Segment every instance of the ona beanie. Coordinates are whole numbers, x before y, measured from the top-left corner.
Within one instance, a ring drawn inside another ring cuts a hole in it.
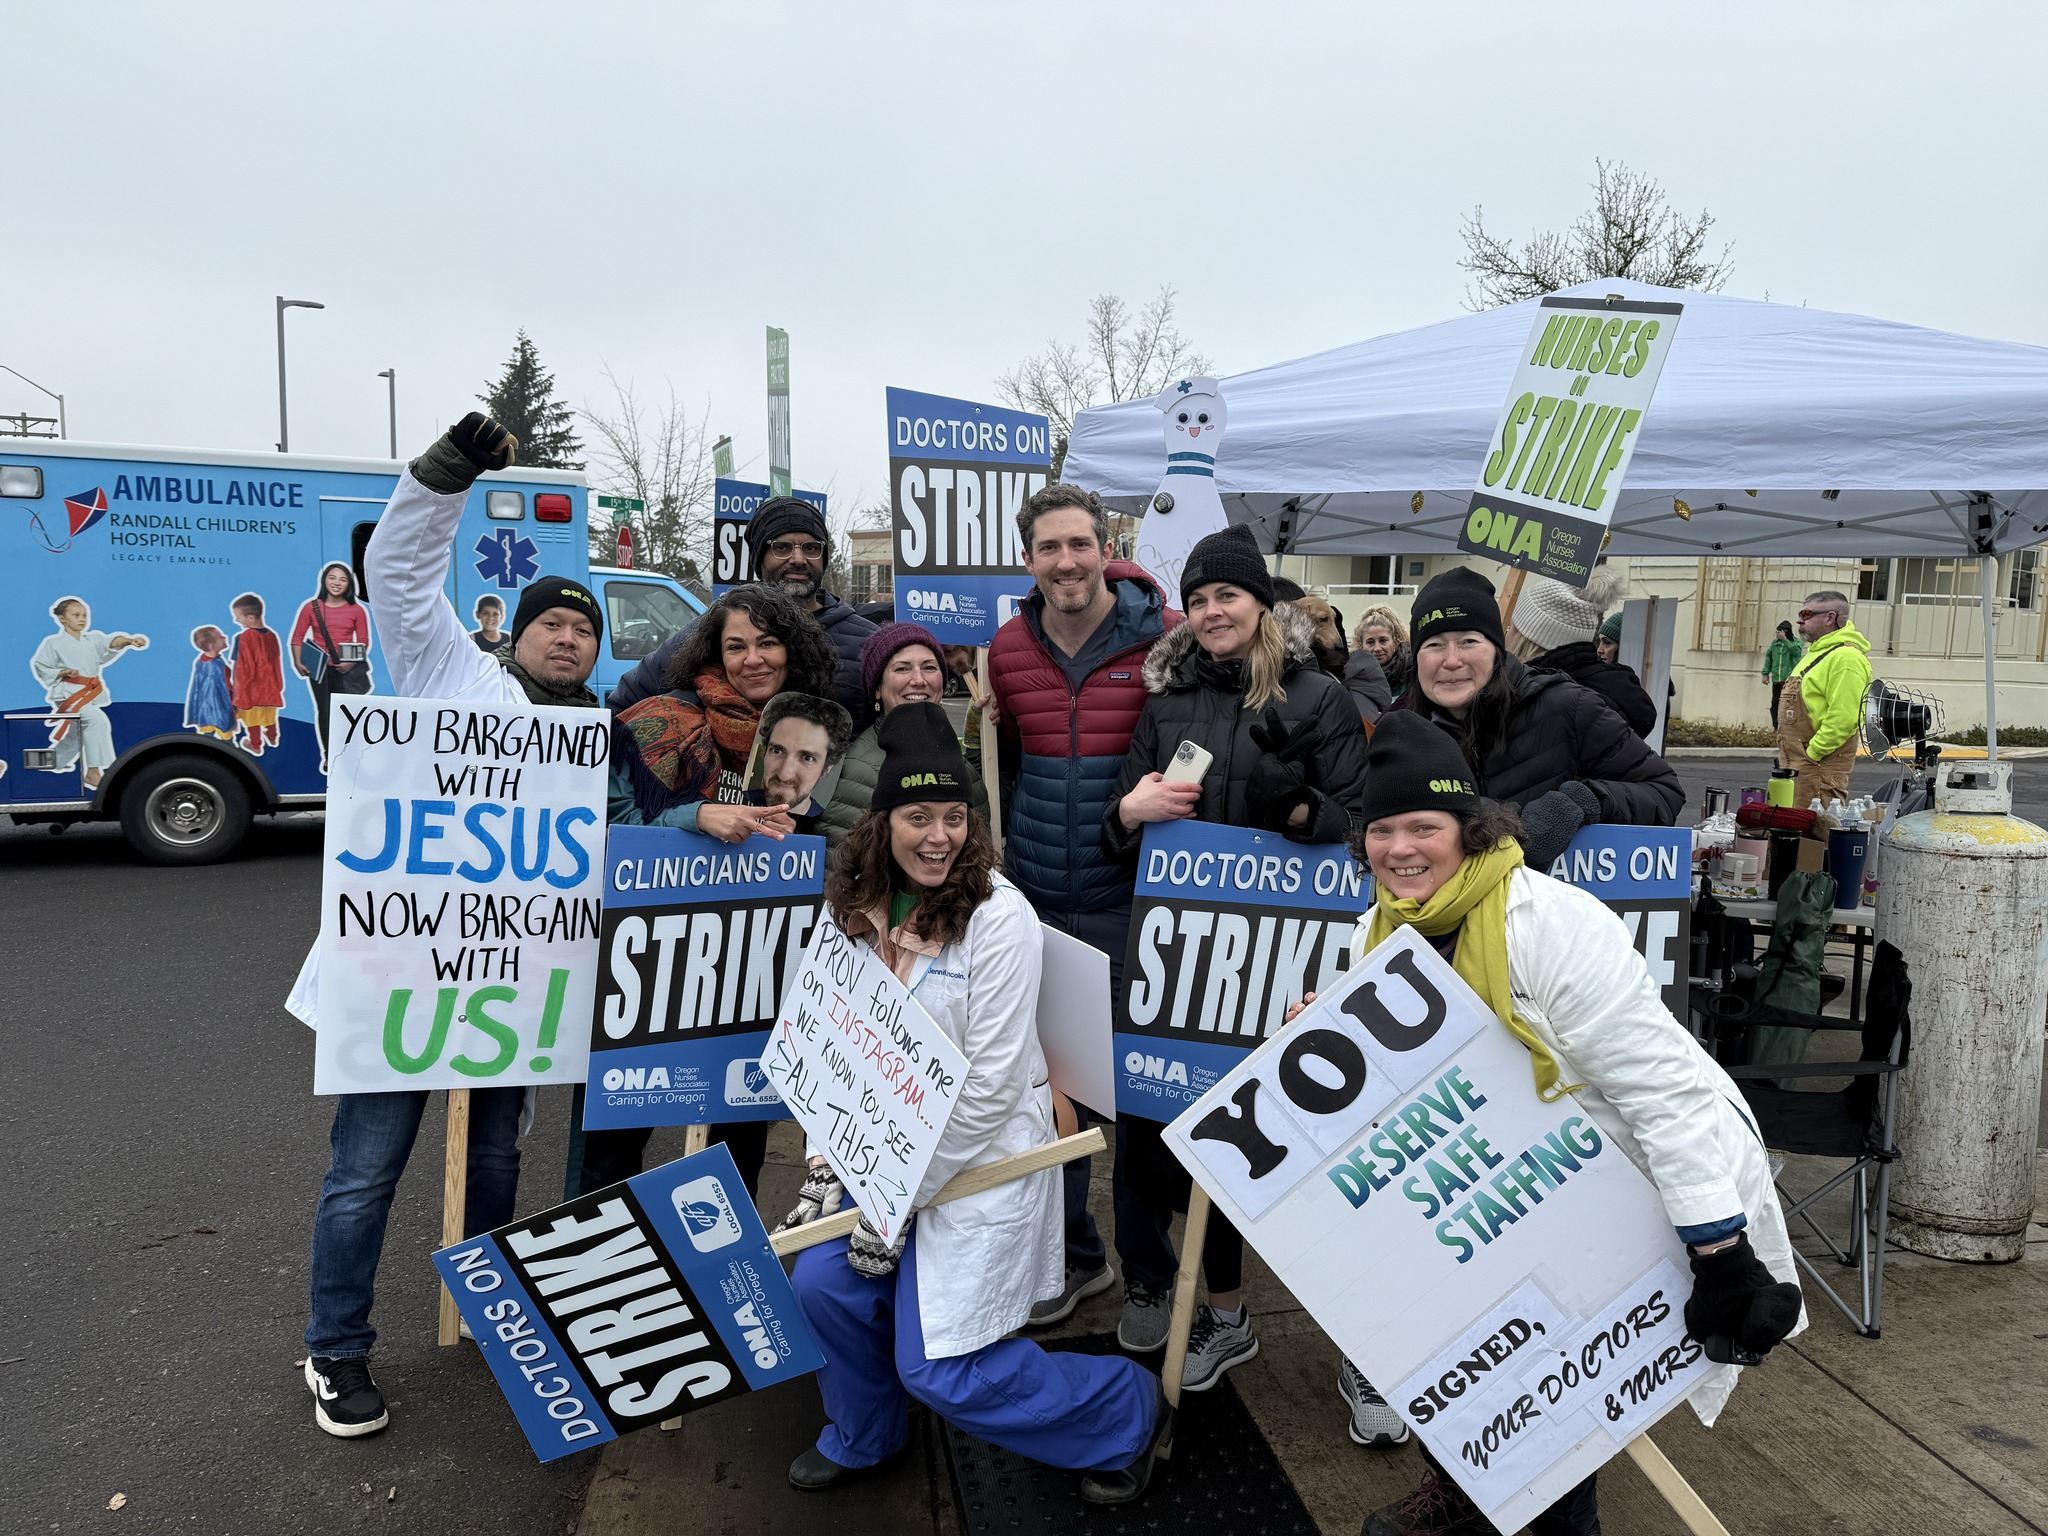
[[[1180,583],[1181,608],[1185,612],[1190,594],[1202,585],[1225,581],[1248,592],[1269,609],[1276,603],[1275,583],[1250,527],[1238,523],[1196,541],[1184,565]]]
[[[883,717],[877,728],[877,740],[885,755],[869,808],[880,811],[918,802],[970,802],[968,768],[950,721],[940,705],[928,701],[902,704]]]
[[[1411,611],[1410,646],[1419,651],[1424,642],[1437,633],[1475,631],[1485,635],[1496,647],[1506,649],[1494,585],[1478,572],[1466,567],[1454,567],[1429,580],[1417,594]]]
[[[515,645],[524,629],[544,612],[557,607],[575,610],[588,617],[601,643],[605,626],[602,608],[583,583],[556,576],[541,576],[524,588],[520,594],[509,636]]]
[[[1362,826],[1387,818],[1429,809],[1466,814],[1476,809],[1480,798],[1470,769],[1451,735],[1418,713],[1400,708],[1382,714],[1368,749],[1366,780],[1360,808]]]

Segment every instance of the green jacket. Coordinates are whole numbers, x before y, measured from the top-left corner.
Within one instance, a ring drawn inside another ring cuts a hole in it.
[[[1761,674],[1767,682],[1782,684],[1791,676],[1801,659],[1804,651],[1803,643],[1797,640],[1780,637],[1774,639],[1769,646]]]
[[[1847,620],[1842,627],[1814,642],[1790,677],[1800,685],[1801,696],[1814,728],[1805,750],[1809,760],[1819,762],[1856,738],[1862,721],[1863,702],[1873,675],[1867,658],[1868,640]]]
[[[843,759],[833,800],[825,807],[819,831],[827,838],[828,852],[835,850],[869,807],[879,778],[884,756],[877,739],[877,727],[871,726],[853,740]],[[981,779],[975,776],[969,784],[971,809],[987,823],[987,795]]]

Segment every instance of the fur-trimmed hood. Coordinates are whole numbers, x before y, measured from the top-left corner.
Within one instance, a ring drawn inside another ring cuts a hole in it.
[[[1192,620],[1167,631],[1149,650],[1141,672],[1148,691],[1156,694],[1197,686],[1192,662],[1199,643]],[[1282,678],[1302,669],[1320,670],[1313,649],[1314,623],[1290,601],[1281,600],[1270,611],[1282,630],[1287,656]]]

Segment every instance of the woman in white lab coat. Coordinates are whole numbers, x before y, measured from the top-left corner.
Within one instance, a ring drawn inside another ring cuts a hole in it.
[[[1085,1470],[1080,1492],[1095,1502],[1123,1502],[1141,1495],[1172,1418],[1153,1376],[1128,1358],[1048,1352],[1030,1340],[1004,1337],[1025,1324],[1033,1304],[1063,1284],[1063,1207],[1058,1172],[1049,1169],[934,1208],[926,1204],[955,1174],[1055,1140],[1049,1074],[1035,1033],[1041,937],[1030,903],[998,873],[988,832],[969,814],[969,774],[954,731],[939,704],[912,702],[889,713],[879,729],[884,762],[870,807],[835,853],[824,891],[833,918],[848,935],[869,945],[966,1056],[969,1070],[912,1207],[918,1212],[891,1245],[863,1221],[847,1245],[825,1244],[804,1251],[793,1274],[798,1298],[827,1358],[818,1380],[829,1419],[816,1444],[793,1462],[789,1478],[799,1489],[825,1488],[883,1460],[904,1444],[911,1397],[975,1436],[1047,1464]]]

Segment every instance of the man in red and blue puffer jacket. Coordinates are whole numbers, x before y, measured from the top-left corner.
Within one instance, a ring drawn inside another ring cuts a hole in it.
[[[1110,559],[1106,511],[1094,493],[1057,482],[1030,496],[1017,516],[1021,548],[1037,587],[993,640],[989,660],[1003,783],[1005,872],[1031,902],[1044,922],[1108,953],[1114,986],[1121,986],[1133,891],[1133,872],[1106,859],[1086,829],[1098,824],[1114,792],[1137,718],[1147,697],[1141,669],[1148,649],[1166,630],[1183,622],[1151,577],[1133,563]],[[1087,1205],[1089,1159],[1066,1163],[1066,1287],[1033,1309],[1031,1324],[1048,1326],[1068,1318],[1082,1299],[1107,1289],[1115,1280]]]

